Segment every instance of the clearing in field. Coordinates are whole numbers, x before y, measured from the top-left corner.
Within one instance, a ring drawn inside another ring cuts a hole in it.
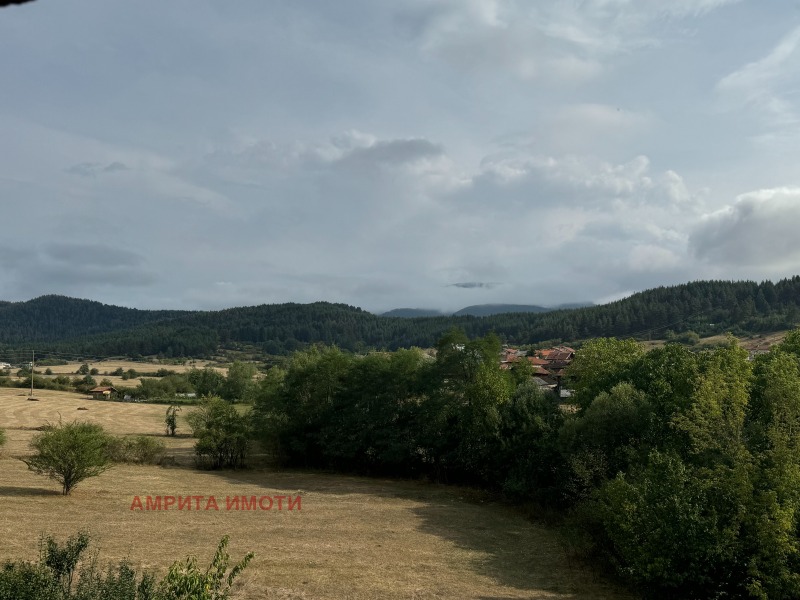
[[[93,401],[68,393],[41,391],[32,402],[22,390],[0,389],[0,426],[5,427],[9,441],[0,460],[0,535],[4,541],[0,559],[35,559],[39,534],[52,533],[62,539],[83,528],[91,531],[102,562],[128,558],[134,565],[164,572],[171,562],[193,553],[206,565],[223,533],[231,535],[231,555],[236,561],[249,549],[257,556],[242,576],[236,598],[329,599],[619,599],[631,597],[567,558],[553,531],[524,519],[518,512],[466,490],[417,482],[371,479],[328,474],[261,469],[244,471],[204,472],[191,467],[193,439],[164,437],[164,406]],[[114,434],[151,434],[164,440],[179,466],[117,466],[103,475],[80,483],[70,496],[62,497],[56,483],[31,473],[15,456],[26,454],[35,426],[60,419],[98,422]],[[131,511],[135,497],[156,496],[215,496],[222,510]],[[287,495],[302,497],[301,510],[225,511],[224,498],[234,495],[252,497]],[[187,433],[181,421],[178,433]]]

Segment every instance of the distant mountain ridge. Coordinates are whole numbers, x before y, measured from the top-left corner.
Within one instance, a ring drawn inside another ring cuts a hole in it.
[[[60,296],[45,296],[24,302],[0,303],[0,358],[36,349],[36,356],[119,356],[211,356],[221,348],[251,347],[273,355],[286,354],[319,342],[358,352],[409,347],[432,347],[450,328],[459,327],[471,338],[493,332],[508,344],[564,343],[605,336],[648,338],[665,337],[667,333],[694,332],[701,336],[730,332],[741,335],[790,329],[800,323],[800,275],[777,282],[727,281],[701,281],[647,290],[608,304],[543,312],[507,312],[485,316],[416,316],[405,318],[378,316],[357,307],[326,302],[273,304],[206,311],[138,310]]]

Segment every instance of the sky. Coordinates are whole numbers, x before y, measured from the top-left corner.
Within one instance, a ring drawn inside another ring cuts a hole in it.
[[[59,293],[137,308],[209,309],[283,302],[339,301],[378,312],[404,306],[450,310],[481,303],[555,304],[565,302],[605,302],[651,287],[704,279],[778,279],[800,273],[800,3],[792,0],[558,0],[236,0],[41,0],[0,10],[0,299],[17,301]]]

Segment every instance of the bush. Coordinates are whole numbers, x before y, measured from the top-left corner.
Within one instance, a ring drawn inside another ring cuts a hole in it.
[[[156,579],[152,574],[144,573],[139,581],[135,571],[125,560],[115,567],[109,566],[104,574],[99,568],[96,561],[92,561],[81,569],[77,587],[71,598],[75,600],[173,600],[166,598],[159,598],[156,593]]]
[[[110,458],[113,462],[143,464],[160,464],[165,452],[165,444],[159,440],[143,435],[120,437],[109,438],[108,453]]]
[[[4,429],[0,429],[0,448],[5,445],[5,444],[7,440],[6,434]]]
[[[40,540],[40,560],[52,573],[56,581],[60,584],[64,597],[69,597],[71,592],[73,579],[77,565],[83,553],[89,545],[90,538],[86,532],[81,531],[75,536],[70,537],[61,547],[51,535]]]
[[[229,538],[226,534],[220,542],[210,565],[204,572],[197,567],[197,559],[193,556],[188,558],[184,563],[178,562],[174,563],[159,587],[159,592],[167,599],[220,600],[228,598],[230,593],[233,582],[254,557],[252,552],[247,553],[243,559],[233,567],[226,577],[230,556],[227,551]]]
[[[184,562],[175,562],[160,583],[150,572],[140,575],[125,561],[102,570],[95,555],[87,561],[84,557],[91,538],[83,531],[61,545],[50,536],[40,539],[40,555],[38,563],[6,563],[0,570],[0,600],[222,600],[228,598],[234,581],[253,558],[253,552],[249,553],[227,573],[230,557],[227,552],[228,536],[222,538],[209,568],[201,572],[197,567],[196,558],[190,557]]]
[[[50,570],[43,565],[28,563],[9,563],[4,564],[0,572],[0,600],[59,600],[62,596],[62,589]]]
[[[109,437],[100,425],[83,422],[74,422],[66,424],[50,425],[40,434],[34,437],[30,444],[35,454],[27,459],[22,459],[32,471],[49,477],[62,484],[62,493],[67,496],[75,486],[86,478],[97,476],[112,466],[108,451]]]

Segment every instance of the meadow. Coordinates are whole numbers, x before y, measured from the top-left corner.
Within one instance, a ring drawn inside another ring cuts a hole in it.
[[[192,441],[181,416],[177,438],[164,436],[164,406],[94,401],[77,394],[37,390],[32,402],[23,389],[0,389],[0,424],[9,438],[0,459],[0,535],[7,541],[0,550],[0,560],[35,559],[39,535],[49,532],[62,539],[84,528],[91,533],[102,563],[128,559],[135,566],[163,573],[173,561],[193,553],[206,565],[223,533],[231,536],[230,553],[235,560],[251,549],[257,556],[241,578],[235,598],[420,599],[622,599],[631,597],[583,564],[569,558],[555,530],[527,519],[518,511],[474,490],[415,481],[376,479],[260,467],[239,471],[202,472],[193,467]],[[29,452],[28,443],[40,425],[61,419],[95,421],[114,434],[146,434],[163,439],[174,462],[170,467],[119,465],[98,477],[84,481],[68,497],[60,496],[57,484],[31,472],[16,458]],[[134,497],[157,496],[215,496],[222,510],[131,511]],[[222,499],[231,496],[302,496],[302,510],[226,511]]]
[[[154,373],[160,369],[164,369],[178,373],[185,373],[194,368],[200,369],[212,368],[223,375],[227,375],[227,368],[218,366],[214,363],[201,360],[187,362],[186,364],[161,364],[156,362],[108,359],[100,361],[88,362],[90,369],[98,369],[98,375],[94,376],[98,382],[102,379],[109,379],[114,386],[123,386],[130,387],[138,385],[140,381],[139,377],[126,379],[111,374],[121,368],[124,372],[132,369],[140,373]],[[36,366],[36,372],[44,372],[47,368],[52,372],[52,376],[64,375],[75,376],[82,363],[73,361],[65,365],[45,366]]]

